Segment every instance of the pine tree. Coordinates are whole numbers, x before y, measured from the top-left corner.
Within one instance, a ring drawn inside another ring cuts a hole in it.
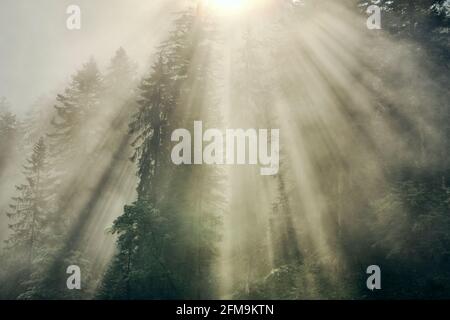
[[[104,78],[104,89],[101,95],[101,106],[102,110],[100,119],[98,119],[98,123],[104,134],[109,134],[114,133],[114,137],[111,137],[111,142],[117,139],[123,140],[126,136],[127,130],[131,117],[136,111],[136,97],[135,88],[137,83],[136,76],[136,66],[131,60],[124,49],[120,47],[111,60]]]
[[[51,227],[51,219],[54,212],[53,202],[54,198],[51,187],[53,182],[48,162],[48,154],[47,147],[42,137],[35,145],[31,155],[27,160],[24,169],[25,182],[16,187],[18,195],[14,197],[7,215],[11,220],[9,227],[11,231],[11,235],[6,242],[6,250],[11,257],[17,269],[22,269],[25,274],[24,279],[30,280],[36,270],[37,266],[48,253],[48,247],[52,244]],[[27,282],[21,282],[22,286]]]
[[[82,68],[73,76],[70,84],[63,94],[58,94],[57,99],[58,103],[55,107],[57,115],[52,121],[53,129],[49,135],[52,139],[52,152],[58,155],[61,161],[76,160],[92,152],[93,146],[96,140],[97,126],[90,126],[90,120],[95,119],[98,114],[99,99],[99,95],[102,89],[102,78],[95,61],[92,58],[88,63],[84,64]]]
[[[129,94],[134,91],[135,81],[136,66],[130,59],[127,53],[124,48],[120,47],[115,53],[111,61],[105,76],[104,83],[106,90],[110,92],[114,92],[117,98],[124,99],[128,98]]]
[[[40,137],[47,135],[51,126],[51,121],[55,114],[55,109],[53,106],[53,101],[50,97],[42,96],[35,101],[32,105],[30,110],[27,113],[23,122],[24,140],[24,144],[27,149],[31,150],[35,144],[39,141]]]
[[[133,143],[135,150],[133,159],[138,161],[139,172],[138,170],[139,182],[138,191],[139,197],[146,198],[155,198],[154,192],[148,183],[155,183],[155,178],[162,162],[168,159],[161,159],[162,149],[162,141],[168,137],[168,125],[167,121],[170,110],[173,106],[173,98],[170,91],[166,62],[165,62],[161,52],[158,60],[152,68],[152,72],[150,76],[142,81],[140,88],[141,92],[141,96],[138,101],[139,109],[130,125],[130,133],[136,137]]]
[[[9,109],[9,103],[3,96],[0,100],[0,147],[1,151],[0,156],[0,176],[6,168],[8,164],[11,160],[16,159],[20,150],[19,144],[21,133],[21,127],[19,122],[16,117]]]
[[[175,107],[174,88],[173,74],[168,74],[175,69],[173,60],[169,61],[169,50],[171,42],[169,41],[163,45],[148,77],[143,80],[139,88],[141,93],[138,102],[138,110],[130,124],[130,132],[135,138],[132,144],[135,149],[132,159],[137,161],[139,182],[137,190],[138,194],[137,202],[125,208],[125,213],[114,222],[113,232],[119,234],[118,244],[119,252],[106,277],[101,295],[112,297],[106,293],[113,291],[113,297],[133,298],[140,297],[144,294],[146,298],[168,297],[177,294],[176,289],[167,290],[164,283],[174,283],[174,279],[166,274],[168,268],[155,265],[152,261],[162,261],[163,257],[162,248],[166,245],[168,234],[164,234],[168,226],[153,229],[156,225],[151,217],[158,212],[155,207],[158,197],[163,194],[162,185],[157,184],[162,181],[164,157],[168,160],[168,151],[163,149],[163,145],[167,144],[169,131],[167,122],[170,109]],[[151,232],[151,240],[148,232],[144,233],[139,230],[159,230],[159,232]],[[156,254],[156,259],[146,258],[148,255],[153,258]],[[107,288],[114,284],[114,289]],[[140,288],[134,288],[138,284]],[[166,218],[163,222],[168,223]]]
[[[36,249],[43,240],[42,232],[45,219],[49,212],[49,196],[47,192],[47,186],[49,179],[49,173],[47,165],[47,148],[42,137],[33,148],[33,153],[27,161],[27,165],[24,166],[24,172],[27,182],[16,187],[19,195],[13,198],[15,204],[11,205],[12,210],[7,216],[17,221],[9,226],[14,233],[8,241],[9,248],[20,250],[27,247],[29,264],[31,265]]]
[[[62,235],[70,222],[76,219],[74,205],[78,199],[75,194],[87,186],[84,181],[86,175],[76,174],[81,165],[85,168],[86,173],[90,173],[88,167],[94,162],[94,152],[102,136],[99,131],[101,127],[98,123],[100,116],[100,95],[103,89],[102,78],[95,61],[91,59],[88,63],[84,64],[82,68],[72,76],[72,80],[63,94],[58,94],[56,99],[58,103],[55,107],[56,115],[52,120],[49,135],[49,150],[58,183],[58,195],[57,200],[59,208],[59,223],[58,232]]]
[[[194,119],[204,119],[206,108],[202,98],[207,80],[204,67],[206,62],[199,63],[199,51],[203,43],[201,25],[194,9],[184,12],[176,22],[175,30],[168,39],[160,48],[149,76],[143,80],[140,89],[139,109],[130,125],[130,131],[136,138],[133,144],[136,151],[133,158],[137,161],[139,182],[138,189],[138,199],[133,205],[125,207],[125,213],[115,221],[113,231],[119,235],[118,243],[119,251],[106,276],[100,296],[111,298],[163,298],[200,297],[202,290],[206,296],[212,295],[211,282],[211,264],[216,254],[215,249],[220,208],[218,204],[220,196],[216,184],[219,180],[216,173],[208,169],[195,169],[187,167],[174,168],[170,163],[170,136],[173,129],[192,124]]]
[[[88,293],[89,288],[74,292],[68,292],[65,286],[65,270],[70,264],[83,265],[88,265],[87,261],[79,256],[82,254],[78,251],[78,244],[74,235],[82,230],[74,231],[74,225],[80,221],[80,212],[84,205],[83,192],[88,186],[86,180],[87,173],[92,175],[91,164],[95,159],[94,152],[100,138],[101,139],[98,122],[100,111],[100,98],[103,88],[101,75],[94,60],[90,59],[73,77],[69,85],[62,94],[57,95],[55,109],[56,114],[52,119],[48,134],[48,145],[49,161],[51,161],[53,182],[47,186],[54,194],[52,205],[56,208],[48,219],[48,223],[52,236],[48,245],[48,250],[45,261],[40,264],[40,270],[36,272],[29,289],[23,293],[22,298],[44,298],[48,299],[61,298],[85,297]],[[84,278],[90,278],[86,266]],[[84,168],[83,174],[79,173],[80,167]]]

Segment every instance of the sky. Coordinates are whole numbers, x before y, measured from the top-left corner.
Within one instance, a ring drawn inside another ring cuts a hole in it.
[[[165,37],[173,19],[173,15],[186,0],[152,0],[146,1],[138,0],[0,0],[0,94],[9,100],[12,110],[19,115],[24,114],[37,99],[42,96],[52,97],[66,86],[72,74],[86,61],[92,56],[98,61],[100,68],[104,69],[116,50],[122,45],[141,70],[149,64],[152,52],[160,41]],[[81,30],[67,30],[66,21],[69,16],[66,12],[68,5],[78,5],[81,9]]]

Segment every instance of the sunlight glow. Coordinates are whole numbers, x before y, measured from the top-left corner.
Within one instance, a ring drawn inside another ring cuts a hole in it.
[[[247,5],[248,7],[248,0],[210,0],[209,3],[212,7],[224,13],[238,13],[244,10]]]

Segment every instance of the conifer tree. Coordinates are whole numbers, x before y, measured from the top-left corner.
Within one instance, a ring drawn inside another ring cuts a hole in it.
[[[207,80],[205,62],[199,63],[201,47],[204,43],[202,25],[195,10],[192,9],[182,13],[175,23],[175,29],[169,38],[160,48],[149,76],[143,80],[140,89],[139,109],[130,125],[130,131],[136,138],[133,144],[136,151],[133,157],[138,163],[138,199],[133,205],[125,207],[125,213],[114,222],[113,232],[119,234],[118,243],[119,250],[106,276],[100,296],[111,298],[188,298],[213,295],[211,265],[216,253],[215,247],[218,239],[219,202],[220,194],[217,189],[217,184],[220,180],[216,173],[210,169],[182,167],[177,168],[171,165],[170,155],[171,143],[170,138],[172,130],[184,126],[192,126],[194,120],[205,120],[207,104],[202,100]],[[117,289],[115,296],[109,293]]]
[[[21,126],[19,122],[16,117],[10,110],[9,103],[3,96],[0,100],[0,147],[1,151],[0,156],[0,176],[9,163],[10,162],[18,157],[20,149],[19,142],[20,144]]]
[[[39,141],[40,137],[46,136],[51,127],[51,123],[52,119],[55,115],[55,109],[53,106],[53,100],[49,97],[45,96],[41,96],[32,104],[31,108],[27,113],[23,122],[24,139],[23,143],[26,148],[27,149],[31,150],[35,144]]]
[[[130,122],[131,117],[136,111],[136,97],[135,88],[137,84],[136,75],[136,66],[131,60],[124,49],[120,46],[111,60],[104,77],[104,89],[101,95],[101,101],[102,115],[98,121],[103,131],[112,132],[114,136],[110,140],[120,139],[119,141],[123,139],[127,136],[128,123]]]
[[[47,148],[42,137],[34,147],[32,155],[24,166],[24,174],[26,178],[26,183],[17,186],[18,196],[13,198],[15,203],[11,206],[12,211],[8,213],[8,217],[12,218],[15,222],[9,226],[14,231],[8,242],[10,248],[19,249],[19,251],[25,247],[28,252],[28,258],[29,264],[31,264],[39,244],[43,239],[42,233],[44,225],[44,222],[50,211],[50,200],[48,192],[48,186],[50,179],[47,158]]]
[[[87,177],[92,176],[92,162],[95,162],[94,152],[100,138],[100,99],[103,88],[102,77],[95,62],[92,58],[73,76],[69,85],[62,94],[57,95],[55,109],[56,114],[52,119],[48,134],[49,159],[51,163],[54,182],[48,186],[55,194],[53,204],[56,209],[49,219],[52,236],[51,250],[47,255],[45,263],[41,263],[42,271],[34,279],[32,288],[23,294],[25,298],[68,298],[86,296],[88,288],[77,292],[68,292],[64,281],[66,277],[65,270],[70,264],[83,265],[89,264],[84,258],[80,258],[79,245],[74,234],[81,232],[81,230],[74,231],[74,226],[80,222],[80,213],[85,205],[85,195],[84,190],[89,187]],[[85,278],[89,278],[88,268],[85,268]],[[81,175],[79,168],[84,168]]]
[[[62,94],[58,94],[56,99],[58,103],[55,107],[56,114],[51,123],[51,127],[48,134],[49,140],[49,149],[57,181],[58,195],[56,200],[59,207],[59,233],[63,234],[69,223],[74,219],[72,206],[76,199],[75,195],[86,186],[82,181],[85,175],[76,174],[81,165],[87,169],[90,163],[94,161],[93,154],[100,138],[99,136],[100,126],[96,124],[99,118],[100,108],[100,95],[103,89],[102,78],[95,61],[92,59],[73,75],[69,85]]]
[[[13,197],[13,201],[7,214],[11,221],[9,225],[11,234],[6,243],[6,251],[10,257],[9,261],[19,270],[23,273],[22,281],[20,284],[26,291],[30,281],[36,276],[38,267],[50,253],[52,247],[55,243],[52,237],[51,222],[55,210],[54,206],[53,181],[48,161],[48,150],[43,138],[40,138],[33,148],[31,156],[25,161],[24,170],[25,182],[16,186],[17,196]]]
[[[92,58],[88,63],[84,64],[82,68],[72,77],[72,81],[63,94],[58,94],[57,99],[58,103],[55,107],[57,115],[52,121],[53,129],[49,135],[52,139],[52,150],[62,161],[71,159],[74,160],[92,152],[93,144],[97,130],[96,126],[89,127],[87,123],[98,115],[99,97],[102,87],[102,78],[95,61]],[[77,150],[74,150],[75,146]]]

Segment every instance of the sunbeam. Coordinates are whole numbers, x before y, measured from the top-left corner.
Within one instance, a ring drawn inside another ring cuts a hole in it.
[[[383,9],[383,28],[368,28],[367,1],[195,0],[136,2],[126,6],[116,1],[97,0],[106,6],[115,6],[93,19],[98,4],[84,4],[80,30],[61,29],[62,46],[44,37],[29,48],[27,35],[37,23],[7,29],[7,39],[19,39],[5,47],[0,42],[0,90],[11,93],[12,99],[0,98],[0,207],[0,240],[6,240],[0,255],[0,299],[346,299],[450,297],[448,285],[435,285],[442,279],[450,281],[446,249],[450,244],[448,151],[450,143],[448,84],[445,32],[446,7],[438,0],[431,7],[400,0],[377,2]],[[392,287],[381,292],[366,286],[366,269],[374,264],[383,266]],[[30,99],[34,91],[49,91],[24,118],[13,107]],[[69,266],[81,269],[83,288],[68,291],[66,270]],[[21,7],[9,2],[0,13],[10,10],[12,16],[22,17]],[[64,70],[63,81],[55,80],[58,69]],[[51,13],[45,21],[60,21]],[[406,293],[404,282],[415,288]],[[394,278],[405,273],[405,280]]]

